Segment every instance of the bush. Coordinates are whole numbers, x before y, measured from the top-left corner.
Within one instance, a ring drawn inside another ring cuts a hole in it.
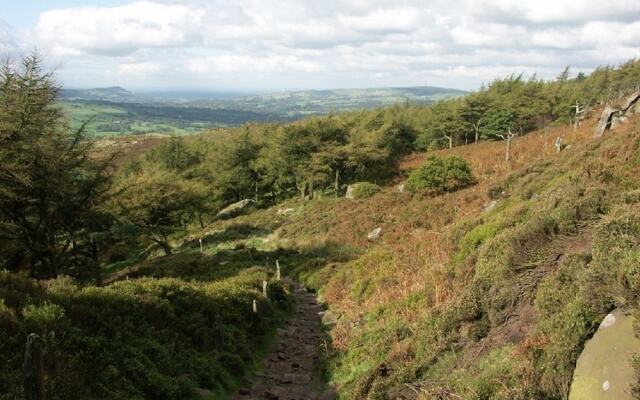
[[[405,186],[407,190],[414,193],[418,191],[427,191],[432,194],[441,194],[447,192],[451,192],[469,186],[475,182],[470,166],[467,161],[459,157],[455,156],[444,158],[436,156],[431,156],[423,166],[412,172],[406,182]]]
[[[372,196],[380,191],[380,187],[378,185],[368,182],[360,182],[353,185],[352,195],[354,199],[364,199],[368,198]]]
[[[288,307],[288,298],[282,286],[275,283],[269,286],[269,301],[265,301],[260,292],[262,280],[269,279],[265,269],[253,268],[215,282],[191,282],[170,278],[157,279],[143,278],[117,282],[103,287],[79,287],[66,277],[41,284],[21,276],[0,273],[0,355],[0,400],[21,398],[21,366],[27,332],[38,333],[43,339],[47,398],[58,400],[71,398],[129,400],[156,399],[197,399],[193,389],[199,387],[211,390],[218,399],[235,388],[260,354],[266,341]],[[37,295],[19,297],[11,289],[19,286],[28,287],[27,281],[40,289],[30,291]],[[252,301],[257,300],[260,313],[252,313]]]

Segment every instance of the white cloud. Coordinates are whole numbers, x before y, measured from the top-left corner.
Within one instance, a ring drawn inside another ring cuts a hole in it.
[[[320,67],[312,62],[291,56],[275,56],[259,57],[228,55],[202,58],[191,60],[187,65],[188,70],[200,74],[229,73],[256,72],[280,72],[284,73],[289,72],[315,72],[320,71]]]
[[[119,72],[122,75],[141,76],[148,75],[160,72],[162,69],[162,64],[155,62],[131,62],[129,63],[123,63],[118,66]]]
[[[197,29],[204,14],[202,10],[183,5],[166,5],[144,1],[116,7],[86,7],[54,10],[43,13],[39,18],[35,30],[35,37],[56,55],[105,54],[119,55],[129,54],[141,48],[175,47],[192,45],[197,36]]]
[[[203,78],[211,88],[233,84],[248,88],[253,85],[345,87],[349,86],[437,84],[471,89],[494,77],[511,73],[538,71],[543,77],[554,77],[566,64],[587,70],[605,63],[615,63],[640,55],[640,0],[535,0],[405,0],[401,3],[391,0],[148,0],[112,7],[81,7],[51,10],[40,15],[32,34],[34,42],[57,62],[62,62],[61,75],[72,80],[81,71],[84,81],[119,76],[123,84],[181,84],[201,87]],[[0,51],[4,42],[0,23]]]
[[[18,48],[17,40],[16,40],[14,31],[8,23],[0,18],[0,54],[9,54],[15,52]]]

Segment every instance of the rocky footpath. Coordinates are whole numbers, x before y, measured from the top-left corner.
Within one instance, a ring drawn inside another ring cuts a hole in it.
[[[296,307],[295,314],[283,328],[278,330],[274,343],[263,364],[262,369],[251,377],[247,386],[241,389],[231,399],[236,400],[257,399],[280,400],[327,400],[336,399],[335,390],[326,387],[321,378],[320,367],[320,352],[323,336],[321,321],[322,309],[313,293],[309,293],[302,286],[294,285],[294,294],[296,301]]]

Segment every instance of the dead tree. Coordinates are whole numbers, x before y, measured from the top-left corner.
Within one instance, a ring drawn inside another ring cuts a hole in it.
[[[497,136],[506,141],[506,162],[509,163],[511,158],[510,156],[511,148],[511,141],[518,135],[512,132],[510,128],[509,127],[508,133],[505,135],[501,134]]]
[[[25,400],[45,400],[44,387],[44,372],[42,346],[40,338],[38,335],[32,333],[28,335],[26,344],[25,357],[23,365],[24,380],[23,384],[24,388]]]
[[[449,144],[449,149],[452,149],[453,145],[453,135],[444,135],[444,137],[448,140]]]
[[[576,104],[571,107],[575,110],[574,121],[574,131],[576,131],[579,126],[580,122],[584,117],[585,113],[585,109],[581,107],[579,103],[577,101]]]

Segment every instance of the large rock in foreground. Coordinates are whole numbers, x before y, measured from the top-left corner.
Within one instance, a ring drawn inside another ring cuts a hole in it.
[[[607,106],[603,111],[598,122],[598,124],[594,133],[594,137],[602,137],[605,131],[611,127],[612,119],[614,116],[619,114],[620,110],[614,108],[609,106]]]
[[[253,206],[257,203],[251,199],[245,199],[240,201],[239,201],[228,206],[222,210],[217,214],[218,218],[223,219],[229,219],[245,213]]]
[[[587,342],[584,349],[577,362],[569,397],[569,400],[632,400],[631,386],[636,383],[636,375],[632,360],[635,353],[640,352],[640,340],[635,335],[633,324],[633,317],[617,310],[605,317],[593,338]]]

